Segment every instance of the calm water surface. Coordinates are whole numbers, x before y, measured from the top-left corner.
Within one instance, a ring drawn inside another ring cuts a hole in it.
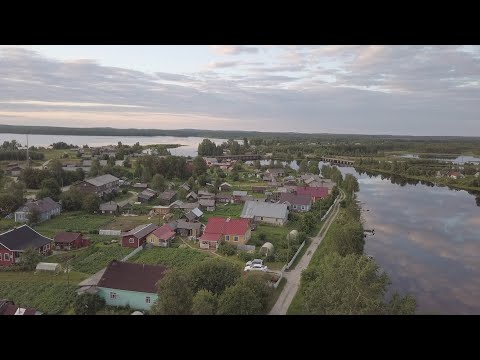
[[[400,186],[378,176],[359,175],[353,168],[339,168],[344,173],[352,173],[359,178],[360,192],[357,194],[363,209],[362,216],[366,229],[375,229],[375,235],[366,237],[365,252],[374,256],[377,262],[388,274],[392,281],[392,288],[402,293],[410,293],[416,295],[419,313],[458,314],[480,314],[480,207],[476,206],[475,197],[465,191],[456,191],[443,187],[431,187],[421,184]]]
[[[132,145],[138,142],[142,145],[163,144],[178,144],[185,145],[178,148],[170,149],[171,155],[186,156],[197,156],[198,144],[205,138],[195,137],[177,137],[165,136],[143,137],[128,137],[106,136],[76,136],[54,135],[37,135],[33,134],[29,136],[29,146],[40,146],[47,147],[53,143],[62,141],[71,144],[80,146],[87,145],[93,147],[111,145],[116,145],[119,141],[126,145]],[[6,141],[15,140],[25,147],[26,144],[26,135],[20,134],[12,134],[0,133],[0,144]],[[227,141],[224,139],[210,139],[218,144]]]

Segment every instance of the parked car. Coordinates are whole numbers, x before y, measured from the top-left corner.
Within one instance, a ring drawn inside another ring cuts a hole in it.
[[[263,265],[263,260],[261,259],[254,259],[245,263],[246,266],[251,266],[253,264],[258,264]]]
[[[267,272],[268,270],[267,266],[259,264],[253,264],[249,266],[246,266],[244,269],[244,271],[258,271]]]

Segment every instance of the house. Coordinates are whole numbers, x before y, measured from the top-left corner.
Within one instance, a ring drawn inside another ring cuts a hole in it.
[[[85,167],[90,167],[92,166],[92,162],[94,161],[91,160],[83,160],[82,162],[82,166]]]
[[[270,169],[267,169],[266,172],[268,174],[272,176],[270,177],[283,177],[285,174],[285,170],[281,168],[274,168]]]
[[[6,167],[6,173],[10,175],[10,176],[17,177],[21,175],[21,172],[24,168],[17,163],[9,163]]]
[[[178,208],[184,211],[189,211],[199,207],[199,203],[197,202],[193,203],[183,203],[178,206]]]
[[[159,227],[147,236],[146,240],[147,244],[151,244],[155,246],[165,247],[169,247],[171,242],[174,238],[176,234],[174,230],[169,224],[165,224]]]
[[[241,218],[249,219],[253,220],[257,222],[263,222],[278,225],[283,225],[287,222],[288,216],[288,206],[285,204],[278,204],[274,203],[264,202],[246,201],[241,214]]]
[[[152,209],[154,214],[157,215],[163,216],[169,213],[170,211],[170,207],[168,206],[153,206]]]
[[[188,222],[194,222],[199,220],[199,219],[203,214],[203,212],[198,208],[196,208],[184,214],[184,216]]]
[[[199,206],[201,210],[211,211],[215,211],[215,199],[205,199],[203,198],[198,201]]]
[[[188,192],[188,190],[189,192],[191,188],[190,187],[187,183],[183,183],[185,184],[182,184],[179,188],[184,190]]]
[[[126,160],[115,160],[115,166],[117,166],[124,167],[125,161]]]
[[[42,315],[42,313],[33,308],[24,308],[17,306],[16,306],[14,302],[6,299],[0,299],[0,315]]]
[[[296,185],[297,183],[296,178],[293,176],[288,176],[283,179],[283,184],[286,185]]]
[[[42,199],[34,201],[27,202],[24,206],[20,207],[15,213],[15,222],[29,222],[29,214],[33,211],[37,211],[39,215],[38,223],[51,219],[52,217],[60,214],[61,210],[61,205],[48,197]]]
[[[133,205],[132,204],[129,200],[125,200],[118,203],[119,209],[119,211],[123,214],[130,214],[132,210]]]
[[[186,195],[186,200],[189,201],[197,201],[198,197],[198,195],[193,191],[192,191]]]
[[[292,193],[281,193],[279,199],[279,203],[283,204],[287,204],[290,211],[294,211],[305,212],[310,211],[312,204],[312,199],[310,195],[300,195]]]
[[[265,193],[267,191],[267,187],[265,186],[253,186],[252,188],[252,192],[257,193]]]
[[[246,244],[249,240],[251,236],[250,222],[246,219],[214,217],[209,218],[209,219],[203,234],[199,239],[200,241],[200,248],[205,249],[217,249],[220,243],[224,241],[235,245],[240,244]]]
[[[476,178],[480,177],[480,172],[476,172],[478,173],[474,173],[476,174],[474,175]]]
[[[175,201],[177,196],[177,192],[173,190],[166,190],[159,195],[160,203],[162,205],[169,205],[174,201]]]
[[[99,196],[113,192],[117,191],[119,186],[119,180],[121,179],[109,174],[105,174],[107,175],[103,175],[93,178],[87,179],[76,184],[71,186],[74,186],[84,193],[93,193]]]
[[[146,183],[135,183],[133,186],[133,188],[140,189],[146,189],[148,188],[148,184]]]
[[[139,202],[144,203],[148,202],[149,201],[157,196],[157,192],[151,189],[147,188],[140,193],[138,194],[137,198]]]
[[[232,185],[226,182],[222,183],[219,187],[219,191],[227,191],[231,190],[232,186]]]
[[[263,175],[262,180],[266,182],[273,182],[274,180],[272,176],[270,175]]]
[[[230,203],[232,198],[232,195],[227,193],[219,193],[215,195],[215,201],[218,203]]]
[[[54,246],[55,250],[71,250],[89,246],[90,244],[90,240],[83,237],[82,233],[72,232],[61,232],[54,236],[53,242],[54,240]]]
[[[327,187],[315,187],[301,186],[297,186],[295,191],[297,195],[309,195],[312,199],[313,203],[320,199],[327,197],[329,192]]]
[[[114,201],[110,201],[105,203],[100,204],[99,209],[99,213],[102,214],[117,214],[119,209],[119,208],[118,204]]]
[[[247,191],[233,191],[232,197],[232,201],[235,203],[241,203],[242,201],[242,197],[247,196]]]
[[[216,195],[207,191],[200,190],[199,192],[198,190],[198,196],[199,200],[201,198],[214,198],[215,196]]]
[[[199,235],[200,237],[202,224],[199,222],[188,222],[184,220],[177,220],[175,229],[176,233],[184,237],[189,236],[198,237]]]
[[[209,168],[210,167],[215,166],[217,163],[218,165],[218,160],[215,158],[209,157],[205,157],[203,158]]]
[[[40,234],[25,224],[21,226],[0,234],[0,266],[10,266],[20,262],[22,253],[29,248],[33,248],[41,254],[45,256],[51,253],[53,245],[53,240]]]
[[[122,247],[131,247],[136,248],[144,244],[147,236],[148,235],[155,230],[158,226],[152,223],[144,225],[138,226],[131,230],[127,232],[122,234]]]
[[[450,178],[455,179],[464,178],[464,175],[457,171],[451,171],[447,173],[447,176]]]
[[[108,165],[108,160],[99,160],[99,165],[102,167],[104,167]]]
[[[106,304],[110,306],[119,306],[123,307],[127,306],[137,310],[149,310],[158,298],[156,285],[165,275],[167,268],[161,265],[149,265],[124,262],[114,260],[109,263],[96,287],[96,293],[105,300]]]

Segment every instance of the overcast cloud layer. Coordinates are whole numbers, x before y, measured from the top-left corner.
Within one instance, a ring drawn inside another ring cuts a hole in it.
[[[66,126],[99,126],[171,129],[183,128],[276,131],[388,134],[480,136],[480,47],[475,46],[210,46],[209,50],[214,60],[200,65],[201,71],[192,73],[142,72],[138,70],[100,65],[95,59],[59,60],[25,48],[1,46],[0,51],[0,124],[11,124]],[[151,59],[160,63],[162,59]]]

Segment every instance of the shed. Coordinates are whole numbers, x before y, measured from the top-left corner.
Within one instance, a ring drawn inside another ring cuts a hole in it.
[[[61,271],[61,265],[58,263],[53,263],[39,262],[36,267],[36,271],[48,271],[57,273]]]
[[[131,315],[144,315],[142,312],[138,311],[134,311]]]
[[[269,242],[267,242],[263,244],[260,249],[260,253],[264,255],[268,256],[272,254],[273,254],[274,248],[273,244]]]

